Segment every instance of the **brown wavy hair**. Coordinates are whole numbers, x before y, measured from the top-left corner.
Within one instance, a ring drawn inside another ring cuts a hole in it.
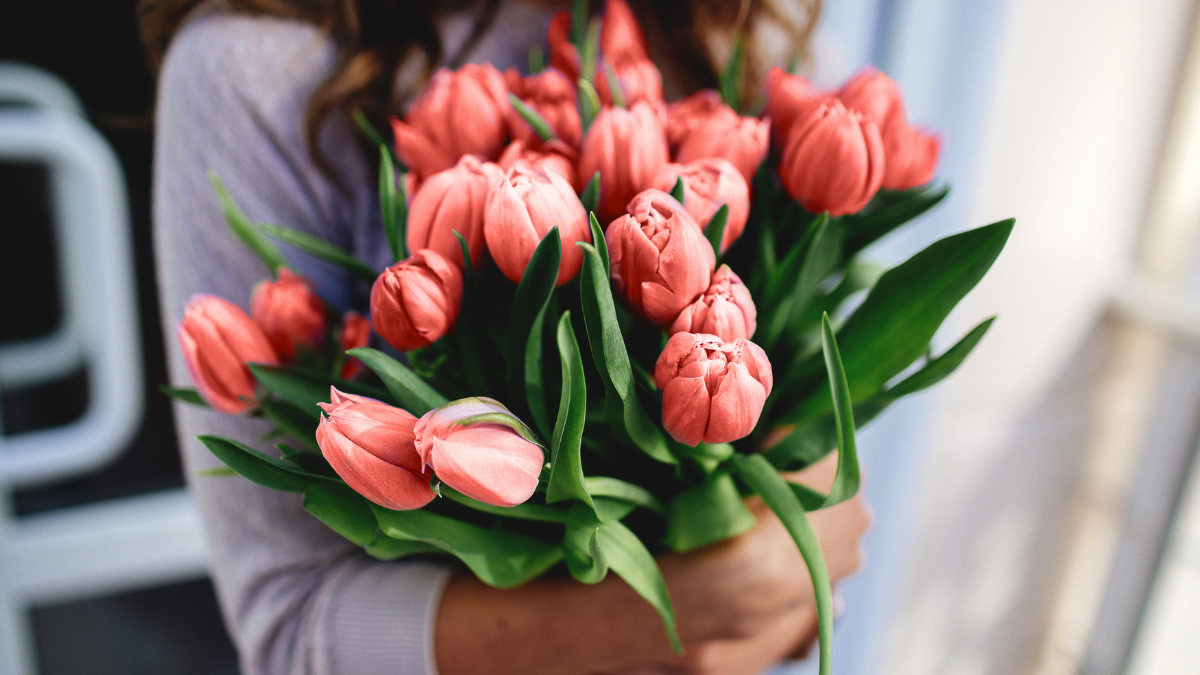
[[[309,151],[322,171],[331,173],[317,142],[322,124],[334,110],[347,115],[360,108],[377,128],[386,128],[386,116],[399,110],[405,93],[398,99],[394,84],[398,69],[411,58],[420,58],[425,78],[444,56],[436,25],[439,15],[474,9],[476,17],[472,31],[462,48],[444,62],[455,68],[489,27],[501,0],[222,0],[221,7],[248,14],[290,18],[312,23],[330,35],[340,49],[335,66],[315,92],[306,112],[305,129]],[[805,60],[822,0],[795,0],[791,3],[768,0],[627,0],[644,27],[656,61],[671,92],[681,94],[717,86],[719,65],[726,57],[734,34],[743,27],[749,36],[766,26],[785,42],[783,60]],[[168,45],[189,14],[207,0],[138,0],[137,15],[142,40],[153,69],[157,72]],[[766,55],[758,40],[750,40],[743,89],[751,100],[758,89],[763,70],[781,55]],[[599,10],[603,0],[591,0],[592,10]]]

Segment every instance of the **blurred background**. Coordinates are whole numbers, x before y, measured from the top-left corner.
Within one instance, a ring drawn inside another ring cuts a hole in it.
[[[1001,317],[961,371],[935,390],[903,401],[860,433],[876,525],[867,538],[868,566],[841,589],[847,608],[836,629],[834,671],[840,675],[888,673],[1149,675],[1200,672],[1200,465],[1192,462],[1200,431],[1200,76],[1200,24],[1193,0],[826,0],[809,75],[823,85],[835,86],[864,64],[875,63],[903,87],[910,118],[944,133],[940,179],[952,182],[951,197],[933,214],[867,252],[878,261],[897,263],[940,236],[1015,215],[1018,227],[996,266],[946,323],[946,343],[986,316]],[[156,388],[166,380],[148,220],[153,84],[137,39],[132,0],[86,3],[7,3],[0,13],[0,274],[6,293],[0,320],[0,675],[236,673],[236,659],[207,581],[202,527],[181,479],[170,406]]]

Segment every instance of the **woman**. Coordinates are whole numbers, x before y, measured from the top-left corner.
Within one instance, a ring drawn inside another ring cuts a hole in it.
[[[815,633],[815,610],[808,575],[792,542],[778,521],[756,503],[759,525],[739,538],[690,554],[658,558],[676,606],[687,655],[672,655],[655,612],[614,575],[594,587],[547,577],[510,591],[495,590],[443,563],[421,560],[386,563],[374,561],[303,511],[299,496],[263,489],[243,480],[198,476],[219,463],[193,438],[204,433],[254,440],[266,430],[258,421],[178,407],[178,429],[190,482],[207,524],[213,577],[245,673],[525,673],[756,673],[804,648]],[[159,281],[174,380],[187,382],[173,332],[190,295],[210,292],[247,306],[252,285],[267,274],[257,259],[230,235],[204,172],[215,169],[251,217],[316,233],[381,268],[388,262],[375,193],[375,171],[344,113],[360,107],[380,126],[433,65],[489,60],[501,69],[523,63],[527,45],[543,42],[547,22],[559,3],[551,1],[454,5],[393,0],[142,0],[143,36],[153,59],[161,64],[156,125],[154,212]],[[702,26],[729,25],[725,2],[636,3],[666,73],[668,96],[714,84]],[[857,543],[868,521],[860,501],[812,514],[833,576],[838,579],[859,566]],[[365,306],[365,289],[337,269],[290,249],[288,258],[338,310]],[[834,466],[824,462],[805,477],[817,487],[828,486]],[[773,15],[749,2],[748,22]]]

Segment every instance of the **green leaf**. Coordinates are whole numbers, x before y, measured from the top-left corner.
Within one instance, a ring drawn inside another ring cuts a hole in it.
[[[571,41],[577,50],[581,49],[587,37],[587,28],[589,16],[588,7],[588,0],[573,0],[572,29]]]
[[[934,333],[951,310],[980,280],[998,256],[1011,232],[1014,221],[1010,219],[950,236],[936,242],[881,277],[865,300],[839,332],[839,343],[853,402],[865,401],[879,393],[887,381],[923,355]],[[826,383],[782,422],[799,422],[816,417],[832,409],[829,389]]]
[[[528,263],[511,305],[504,339],[507,377],[510,389],[514,396],[519,395],[527,381],[525,357],[535,333],[533,329],[534,324],[547,306],[556,286],[559,273],[562,251],[561,237],[558,227],[553,227],[541,240]],[[537,333],[539,352],[541,335]]]
[[[679,176],[676,181],[669,194],[682,205],[684,204],[685,196],[685,186],[681,176]]]
[[[193,473],[194,476],[201,477],[230,477],[239,475],[237,472],[227,466],[222,466],[210,469],[197,471]]]
[[[319,417],[315,420],[307,411],[285,400],[275,400],[268,397],[264,397],[259,400],[259,407],[268,420],[310,450],[320,451],[315,439],[315,433],[318,425]]]
[[[374,145],[383,147],[387,149],[394,163],[398,165],[403,165],[393,148],[386,142],[382,135],[367,118],[361,109],[356,108],[352,114],[353,119],[360,130]]]
[[[741,111],[740,94],[744,69],[744,42],[743,35],[739,32],[734,41],[729,60],[719,76],[719,90],[722,100],[736,111]]]
[[[369,284],[373,284],[378,274],[369,265],[337,246],[328,242],[321,238],[292,228],[259,222],[256,226],[268,235],[301,251],[331,263],[349,272],[359,279]]]
[[[927,211],[942,201],[949,193],[949,186],[944,185],[939,187],[923,187],[901,192],[881,191],[861,214],[846,217],[847,233],[844,256],[849,257],[898,227]]]
[[[543,379],[542,364],[544,321],[548,308],[548,304],[541,308],[535,318],[527,338],[524,356],[524,387],[526,400],[535,424],[543,438],[552,436],[553,431],[550,425],[544,390],[546,384]]]
[[[626,104],[621,85],[619,80],[611,63],[606,58],[604,65],[607,84],[612,98],[614,107],[625,108]]]
[[[589,476],[584,479],[585,490],[594,497],[604,497],[622,501],[639,506],[660,514],[664,513],[664,508],[657,498],[650,492],[642,487],[616,478],[597,476]]]
[[[596,171],[591,179],[587,184],[580,197],[581,203],[589,214],[595,211],[598,205],[599,193],[599,184],[600,172]]]
[[[585,503],[594,510],[595,506],[585,486],[580,450],[586,415],[586,383],[579,348],[572,328],[569,310],[561,316],[557,330],[557,340],[562,368],[562,390],[552,444],[551,473],[546,494],[546,502],[553,503],[572,499]]]
[[[197,437],[215,456],[240,475],[261,486],[276,490],[290,492],[302,492],[314,479],[327,480],[327,478],[306,472],[251,447],[233,440],[216,436],[204,435]]]
[[[355,382],[328,377],[302,367],[251,363],[247,364],[258,383],[273,393],[287,401],[312,418],[319,420],[321,412],[316,403],[330,402],[330,386],[336,387],[341,391],[375,398],[387,402],[388,392]]]
[[[209,169],[207,176],[218,196],[228,224],[233,234],[261,259],[273,275],[278,275],[280,269],[290,267],[286,259],[278,247],[259,231],[241,209],[215,171]]]
[[[589,21],[583,44],[579,50],[581,65],[580,72],[582,77],[589,85],[593,84],[599,56],[599,42],[601,30],[601,20],[597,17]]]
[[[811,236],[798,241],[779,265],[777,273],[770,281],[763,303],[764,311],[757,337],[764,349],[772,350],[788,325],[790,319],[809,304],[816,295],[821,282],[832,273],[841,260],[842,246],[842,230],[830,220],[826,212],[816,217],[810,227]]]
[[[749,455],[735,455],[733,464],[738,475],[762,498],[764,502],[779,518],[795,542],[808,568],[814,591],[818,615],[819,649],[819,675],[829,675],[831,667],[833,615],[832,591],[830,580],[818,539],[796,495],[788,484],[761,454]]]
[[[408,258],[406,242],[407,210],[407,201],[405,177],[402,172],[397,181],[391,154],[386,146],[380,145],[379,194],[381,213],[385,235],[394,263]]]
[[[527,56],[527,68],[530,75],[534,75],[539,73],[545,69],[546,65],[545,58],[545,54],[542,46],[538,44],[530,45]]]
[[[572,507],[563,538],[565,562],[571,575],[581,583],[592,584],[598,583],[606,577],[609,567],[600,539],[600,528],[603,522],[597,518],[596,514],[584,505],[577,503]]]
[[[594,212],[589,212],[589,227],[591,234],[593,244],[598,253],[603,264],[603,272],[606,278],[610,273],[611,269],[610,262],[610,258],[604,233]]]
[[[562,559],[562,546],[550,544],[528,536],[502,530],[487,529],[423,510],[393,511],[373,504],[372,508],[383,533],[393,538],[426,543],[459,559],[483,582],[498,588],[509,588],[518,586],[540,575]]]
[[[625,581],[631,588],[654,607],[662,620],[673,650],[678,654],[682,654],[682,645],[676,630],[676,618],[667,587],[654,558],[636,534],[619,522],[605,522],[598,527],[598,540],[609,568]]]
[[[724,251],[721,246],[723,235],[728,218],[729,208],[727,204],[723,204],[713,216],[710,220],[705,229],[705,235],[713,249],[715,256],[719,260]]]
[[[303,491],[303,505],[305,509],[339,534],[359,546],[366,547],[374,541],[378,532],[378,526],[368,500],[346,485],[339,482],[322,481],[310,483]]]
[[[321,453],[319,446],[315,450],[301,449],[282,443],[276,443],[275,447],[281,451],[281,458],[307,472],[332,478],[337,478],[336,473]]]
[[[478,511],[494,515],[524,520],[557,523],[566,523],[568,514],[566,510],[535,504],[526,503],[511,507],[505,507],[490,505],[474,499],[444,484],[440,487],[440,494],[450,500]]]
[[[580,113],[582,129],[585,135],[601,109],[601,105],[597,92],[590,81],[581,77],[577,81],[577,96]]]
[[[605,386],[606,394],[605,410],[610,424],[623,429],[634,443],[650,457],[662,463],[678,464],[678,459],[670,452],[663,434],[647,415],[637,398],[630,361],[615,313],[615,306],[606,270],[607,251],[602,234],[599,238],[594,234],[598,227],[593,219],[593,238],[597,246],[577,243],[585,252],[580,284],[581,301],[588,338],[594,360]]]
[[[402,408],[419,417],[431,410],[446,404],[448,400],[402,363],[381,351],[369,348],[355,348],[347,351],[347,354],[360,360],[378,376]]]
[[[859,486],[860,478],[860,470],[857,457],[855,437],[855,425],[848,383],[828,315],[822,318],[822,347],[831,390],[837,434],[837,445],[839,452],[836,474],[828,497],[823,506],[830,506],[843,502],[856,494]]]
[[[386,536],[379,536],[366,550],[367,554],[377,559],[388,561],[419,554],[436,553],[443,553],[441,548],[419,541],[397,539]]]
[[[723,472],[711,475],[706,482],[683,491],[671,501],[667,515],[667,534],[664,542],[674,551],[684,552],[696,549],[724,540],[751,529],[756,523],[756,519],[747,508],[730,474]]]
[[[464,263],[463,295],[455,332],[459,342],[463,368],[471,392],[477,396],[491,396],[491,390],[485,372],[486,367],[478,341],[479,335],[476,319],[478,289],[475,287],[469,248],[463,235],[455,229],[454,234],[459,242]]]
[[[533,109],[525,103],[513,93],[509,92],[509,100],[516,113],[527,123],[531,126],[534,131],[543,142],[547,142],[556,139],[556,135],[552,126]]]
[[[162,385],[158,388],[160,392],[176,400],[195,406],[211,410],[211,406],[203,398],[196,389],[188,388],[179,388]]]
[[[939,382],[955,370],[972,351],[986,333],[996,318],[993,316],[979,324],[955,344],[941,355],[931,360],[919,370],[885,391],[883,395],[893,400],[927,388]]]

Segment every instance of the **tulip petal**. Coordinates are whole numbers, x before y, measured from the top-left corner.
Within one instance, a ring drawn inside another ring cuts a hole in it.
[[[317,431],[317,439],[323,454],[334,470],[351,488],[376,504],[393,510],[409,510],[419,508],[429,503],[436,495],[429,485],[428,478],[388,463],[357,446],[341,434],[328,432],[323,420]]]
[[[453,430],[446,439],[433,438],[431,455],[432,465],[439,479],[460,492],[485,503],[497,506],[514,506],[528,500],[535,491],[544,461],[543,451],[505,426],[487,424],[480,424]]]
[[[689,446],[695,446],[704,440],[706,428],[709,424],[710,408],[712,401],[702,378],[678,377],[668,382],[663,392],[663,424],[668,433],[677,441]]]
[[[703,441],[710,443],[720,443],[731,442],[745,437],[754,429],[764,406],[767,394],[763,385],[751,375],[743,363],[734,363],[728,367],[713,396],[707,427],[703,435]]]

